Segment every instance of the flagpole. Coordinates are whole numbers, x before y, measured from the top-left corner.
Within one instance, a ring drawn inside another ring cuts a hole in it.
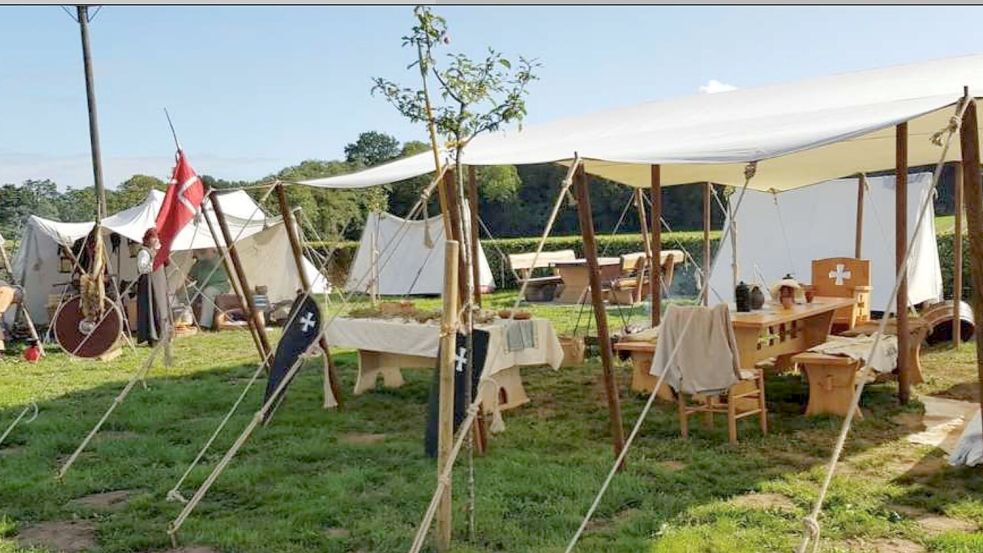
[[[176,134],[176,132],[168,111],[166,107],[164,107],[163,110],[172,134],[173,139],[177,150],[180,151],[182,150],[180,143]]]

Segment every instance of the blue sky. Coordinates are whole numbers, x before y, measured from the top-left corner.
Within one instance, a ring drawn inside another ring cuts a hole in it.
[[[371,77],[382,76],[415,85],[414,75],[404,68],[413,56],[399,40],[412,23],[412,7],[109,7],[100,11],[91,28],[106,184],[114,186],[135,172],[165,177],[173,160],[173,147],[162,109],[169,108],[185,148],[198,171],[230,179],[256,179],[308,158],[342,158],[344,146],[364,130],[380,130],[403,140],[426,138],[424,130],[405,121],[382,98],[370,96]],[[436,7],[449,23],[453,51],[481,54],[486,46],[539,59],[543,65],[528,101],[530,124],[615,106],[697,93],[711,81],[744,87],[832,73],[983,51],[976,34],[957,32],[952,24],[983,17],[982,7],[562,7],[461,7]],[[78,26],[58,7],[4,7],[0,7],[0,183],[50,177],[62,186],[89,186],[92,180]]]

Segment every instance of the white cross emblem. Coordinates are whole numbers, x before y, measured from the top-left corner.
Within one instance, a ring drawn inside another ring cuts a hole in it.
[[[455,372],[462,372],[464,364],[467,361],[466,354],[467,351],[465,347],[460,347],[455,358]]]
[[[842,286],[845,280],[849,280],[851,277],[851,271],[845,269],[845,265],[841,264],[836,264],[836,271],[830,271],[828,275],[830,279],[835,279],[835,284],[838,286]]]
[[[300,321],[301,326],[303,327],[302,330],[306,334],[310,329],[316,325],[312,311],[307,313]]]

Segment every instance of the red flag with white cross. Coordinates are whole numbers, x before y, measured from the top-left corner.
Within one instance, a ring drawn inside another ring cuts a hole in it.
[[[184,226],[194,218],[203,200],[205,192],[203,183],[201,179],[190,165],[183,151],[179,149],[176,156],[176,164],[161,208],[157,216],[155,224],[160,242],[160,247],[154,260],[153,266],[155,270],[168,262],[172,243]]]

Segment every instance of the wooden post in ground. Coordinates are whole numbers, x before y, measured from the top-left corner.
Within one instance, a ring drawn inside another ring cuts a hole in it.
[[[855,236],[855,258],[862,259],[863,220],[864,214],[864,193],[866,185],[866,178],[865,174],[861,173],[858,178],[856,217]]]
[[[652,248],[649,236],[648,218],[646,212],[643,192],[640,188],[636,188],[633,192],[640,225],[641,236],[645,257],[645,270],[648,271],[650,282],[650,296],[658,291],[657,284],[652,276],[653,274],[652,267],[654,266],[652,252]],[[638,275],[638,278],[643,279],[644,273]]]
[[[93,170],[94,184],[96,192],[96,218],[97,226],[107,214],[107,207],[101,160],[101,154],[96,103],[88,27],[89,20],[88,7],[80,4],[77,8],[77,20],[79,24],[83,57],[83,64],[86,87],[87,104],[90,136],[90,146]]]
[[[589,272],[591,300],[597,326],[598,340],[602,364],[604,382],[608,405],[614,451],[615,456],[618,456],[624,447],[625,442],[618,388],[614,372],[613,352],[610,337],[597,256],[597,248],[586,176],[583,166],[579,165],[574,176],[574,185],[579,222],[583,241],[583,248]],[[659,312],[652,307],[655,314]]]
[[[650,170],[651,185],[650,190],[650,198],[652,206],[651,221],[651,256],[652,260],[651,273],[651,322],[653,327],[658,326],[661,320],[661,282],[662,278],[661,255],[661,167],[657,165],[651,165]],[[593,235],[593,226],[590,231]]]
[[[236,277],[240,284],[242,294],[246,302],[245,307],[248,311],[247,321],[253,326],[260,341],[263,352],[263,357],[269,369],[272,356],[272,350],[262,321],[258,319],[253,294],[244,270],[235,244],[219,201],[215,199],[214,189],[208,196],[225,243]]]
[[[461,235],[461,211],[458,204],[462,200],[457,193],[457,188],[455,184],[455,173],[451,168],[445,172],[441,186],[444,190],[444,195],[448,212],[445,216],[450,226],[450,233],[445,235],[446,240],[455,240],[460,244],[465,244]],[[466,279],[469,278],[469,273],[459,249],[458,262],[458,274],[457,281],[459,290],[457,296],[459,310],[468,293]]]
[[[472,263],[471,269],[474,286],[474,293],[473,300],[475,305],[480,308],[482,305],[482,297],[480,275],[479,255],[480,241],[479,243],[478,201],[478,196],[476,180],[476,170],[474,166],[468,166],[468,195],[471,239],[470,247]]]
[[[454,411],[454,383],[457,316],[458,308],[459,242],[446,239],[445,248],[443,297],[443,311],[441,328],[438,421],[438,454],[437,473],[439,478],[450,459],[454,435],[453,425]],[[442,553],[450,550],[452,523],[452,489],[449,482],[445,488],[438,507],[437,516],[436,550]]]
[[[901,404],[907,404],[910,397],[910,379],[908,354],[909,346],[907,271],[904,265],[905,255],[908,244],[907,214],[908,128],[907,122],[896,125],[896,170],[895,235],[896,270],[900,271],[901,277],[896,300],[897,338],[899,355],[897,364],[899,385],[898,398]]]
[[[225,242],[220,237],[211,220],[207,215],[202,206],[202,212],[213,241],[221,255],[222,263],[234,292],[241,303],[246,305],[246,299],[239,281],[236,277],[238,273],[235,270],[231,262],[230,256],[227,251],[222,245]],[[253,324],[252,319],[249,319],[249,330],[255,346],[259,355],[262,360],[267,371],[270,370],[272,359],[268,357],[268,349],[264,348],[263,342],[257,327]],[[212,190],[208,190],[205,195],[213,206],[218,202],[212,198]]]
[[[31,313],[24,304],[22,296],[19,308],[24,314],[25,319],[31,339],[34,340],[41,354],[45,356],[44,346],[37,332]],[[14,273],[12,265],[1,237],[0,239],[0,260],[3,264],[11,279],[12,284],[22,286]]]
[[[971,300],[974,313],[974,320],[978,334],[983,326],[983,193],[981,180],[977,106],[974,99],[969,99],[970,103],[964,114],[960,132],[963,185],[965,197],[966,220],[969,239],[971,276],[973,282]],[[983,392],[983,339],[975,339],[976,347],[979,389]],[[980,394],[980,401],[983,408],[983,394]]]
[[[702,265],[704,284],[707,288],[707,292],[703,296],[703,305],[708,305],[710,295],[709,290],[710,267],[711,261],[710,257],[711,253],[710,242],[711,218],[711,204],[712,184],[709,182],[705,182],[703,190],[703,260]]]
[[[964,189],[962,165],[958,163],[953,164],[954,172],[954,218],[953,241],[953,308],[952,331],[952,343],[954,348],[958,348],[961,344],[961,307],[963,280],[962,276],[963,258],[962,230],[963,226]]]
[[[299,278],[304,291],[310,291],[312,284],[309,280],[305,271],[305,260],[293,213],[287,202],[284,185],[280,183],[276,183],[279,207],[287,232]],[[319,344],[325,357],[326,367],[324,396],[324,408],[340,406],[342,402],[341,387],[331,355],[330,347],[323,331],[319,339]],[[329,393],[332,398],[329,402]]]

